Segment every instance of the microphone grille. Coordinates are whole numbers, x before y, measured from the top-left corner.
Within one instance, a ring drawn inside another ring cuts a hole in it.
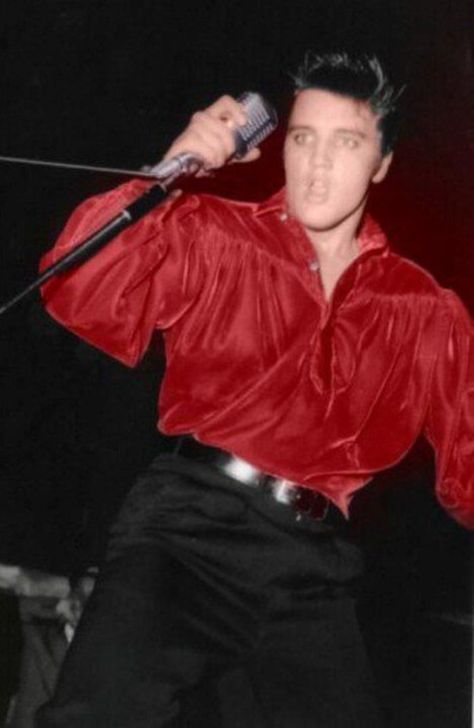
[[[238,158],[244,157],[246,153],[260,144],[277,126],[278,122],[278,118],[275,110],[271,104],[259,94],[252,92],[244,92],[237,100],[245,107],[247,114],[247,120],[246,124],[238,128],[235,132],[236,151],[234,156]]]

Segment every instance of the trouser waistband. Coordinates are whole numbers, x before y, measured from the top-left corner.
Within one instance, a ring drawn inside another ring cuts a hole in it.
[[[297,519],[305,515],[317,520],[325,520],[331,504],[325,496],[318,492],[302,486],[286,479],[267,474],[246,461],[228,452],[200,443],[192,437],[187,436],[180,439],[174,454],[203,462],[214,467],[232,479],[247,486],[261,489],[269,493],[274,500],[292,509]]]

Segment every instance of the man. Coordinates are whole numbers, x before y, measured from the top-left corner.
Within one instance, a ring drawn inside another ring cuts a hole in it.
[[[376,58],[331,54],[308,58],[300,74],[285,143],[286,189],[262,204],[235,203],[209,196],[180,196],[145,217],[78,270],[48,284],[44,295],[49,312],[78,334],[131,366],[139,360],[157,327],[165,332],[167,368],[160,399],[160,427],[169,434],[187,434],[180,456],[159,458],[130,493],[112,534],[107,561],[71,649],[55,701],[41,712],[37,726],[140,728],[170,725],[182,715],[183,700],[197,685],[238,665],[245,669],[255,695],[254,725],[285,728],[379,726],[366,658],[356,622],[351,588],[360,573],[360,557],[344,533],[352,498],[377,472],[400,460],[423,430],[437,451],[439,500],[460,523],[474,526],[472,434],[474,422],[474,387],[471,322],[458,299],[415,265],[390,252],[384,233],[364,212],[370,185],[382,182],[389,168],[395,136],[397,95]],[[233,129],[246,121],[243,109],[226,96],[196,115],[165,156],[191,152],[202,157],[208,170],[221,167],[233,152]],[[45,264],[55,260],[135,198],[145,185],[136,181],[80,206]]]

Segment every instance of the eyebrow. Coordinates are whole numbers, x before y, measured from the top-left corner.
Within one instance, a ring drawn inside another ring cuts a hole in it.
[[[340,133],[347,134],[356,136],[362,139],[366,139],[367,138],[367,134],[357,129],[351,128],[338,128],[335,132]]]
[[[339,134],[344,134],[353,135],[363,139],[367,139],[367,134],[357,129],[349,128],[338,128],[334,131]],[[288,133],[296,131],[307,131],[314,132],[315,130],[312,126],[306,125],[291,125],[287,128]]]

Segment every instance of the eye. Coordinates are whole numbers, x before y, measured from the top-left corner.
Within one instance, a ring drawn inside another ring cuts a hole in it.
[[[294,143],[299,146],[303,146],[311,142],[312,138],[311,132],[303,130],[293,132],[291,137]]]
[[[357,137],[345,135],[338,137],[336,141],[336,146],[348,149],[357,149],[360,145],[360,141]]]
[[[360,146],[359,140],[353,137],[347,137],[345,140],[345,146],[349,148],[350,149],[355,149]]]

